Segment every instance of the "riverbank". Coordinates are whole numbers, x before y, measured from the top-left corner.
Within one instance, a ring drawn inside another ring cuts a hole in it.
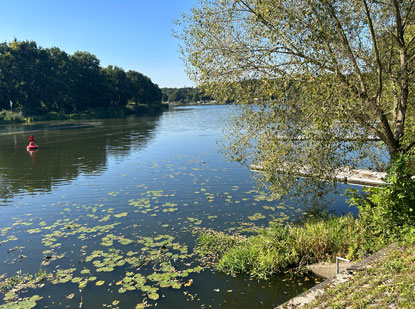
[[[356,190],[349,191],[349,204],[357,206],[360,211],[357,219],[349,216],[313,219],[300,224],[279,225],[271,223],[269,228],[256,230],[256,235],[241,239],[216,233],[200,234],[198,243],[202,254],[212,254],[217,258],[214,262],[214,268],[232,275],[240,273],[264,279],[278,272],[296,272],[312,264],[322,262],[334,262],[336,256],[355,261],[364,260],[348,270],[365,271],[362,275],[356,275],[351,284],[346,283],[337,289],[337,283],[349,282],[349,276],[343,277],[336,275],[332,285],[327,284],[311,290],[307,297],[300,296],[289,308],[295,308],[315,300],[310,308],[341,308],[351,306],[365,307],[371,305],[383,307],[392,302],[398,306],[406,306],[412,302],[415,294],[413,281],[407,278],[413,278],[415,257],[414,251],[415,233],[413,209],[415,184],[413,180],[413,171],[407,168],[409,158],[402,156],[392,164],[385,179],[385,186],[363,190],[363,195]],[[395,242],[401,246],[377,262],[375,258],[364,259],[369,255]],[[323,298],[316,298],[319,294],[328,295]],[[374,263],[367,267],[360,266],[370,263]],[[333,292],[326,293],[330,286]],[[405,294],[405,298],[400,298],[400,294]],[[392,289],[389,294],[388,285]],[[405,277],[406,272],[411,277]]]
[[[292,271],[296,272],[302,268],[300,263],[305,263],[309,271],[311,261],[334,260],[330,256],[334,251],[336,256],[344,256],[353,247],[360,247],[357,241],[366,241],[358,233],[363,226],[356,221],[347,221],[347,217],[331,218],[331,221],[313,221],[302,226],[291,226],[285,227],[276,232],[275,227],[259,230],[256,236],[244,237],[209,231],[202,232],[198,240],[197,253],[202,254],[206,263],[220,271],[233,275],[240,273],[248,274],[252,277],[265,279],[274,273]],[[328,279],[307,291],[295,297],[278,307],[279,309],[304,307],[309,308],[333,308],[377,306],[381,308],[393,303],[397,307],[406,307],[410,304],[415,302],[415,292],[413,280],[415,273],[415,229],[408,229],[404,234],[399,242],[393,243],[362,259],[355,255],[351,263],[346,263],[340,266],[342,272],[336,275],[335,268],[331,269],[334,273],[327,275]]]
[[[88,110],[75,113],[66,113],[50,112],[42,114],[29,116],[25,117],[21,112],[0,111],[0,124],[29,123],[40,121],[61,120],[72,120],[95,119],[116,118],[120,118],[134,115],[139,116],[141,115],[156,114],[168,109],[168,106],[162,104],[150,106],[142,104],[136,104],[122,108],[118,108],[96,109]]]
[[[211,230],[204,230],[199,234],[195,251],[200,256],[202,261],[208,266],[231,275],[244,274],[260,279],[266,279],[276,274],[285,272],[300,273],[307,272],[306,265],[323,262],[334,262],[337,256],[357,259],[371,253],[365,236],[368,232],[359,220],[349,215],[340,217],[330,217],[323,219],[310,219],[300,224],[283,224],[271,221],[269,228],[258,228],[252,236],[246,237],[239,235],[231,235]]]
[[[227,105],[227,103],[223,103],[215,101],[199,101],[195,102],[186,102],[188,103],[182,102],[163,102],[161,103],[167,105],[172,106],[199,106],[218,105]]]
[[[358,307],[381,307],[396,308],[409,307],[415,303],[415,285],[413,281],[415,274],[415,246],[412,242],[405,244],[393,244],[372,255],[330,279],[325,281],[306,292],[303,293],[278,307],[280,309],[297,308],[335,308]]]

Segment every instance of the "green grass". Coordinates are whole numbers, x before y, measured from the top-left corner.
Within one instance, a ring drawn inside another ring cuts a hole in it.
[[[380,308],[409,308],[414,306],[415,302],[415,282],[413,278],[415,277],[415,244],[407,244],[399,247],[388,252],[386,256],[371,263],[370,267],[357,272],[353,277],[346,282],[326,289],[325,293],[316,298],[313,302],[306,306],[306,308],[363,308],[367,307]]]
[[[336,256],[349,256],[352,245],[358,238],[360,226],[353,217],[347,216],[313,220],[301,225],[290,224],[286,225],[273,223],[269,228],[259,229],[254,236],[246,237],[228,235],[210,230],[201,232],[197,241],[196,252],[201,256],[203,261],[207,261],[216,269],[232,275],[241,274],[247,274],[252,277],[264,279],[278,273],[289,270],[302,271],[306,264],[328,261],[334,261]]]

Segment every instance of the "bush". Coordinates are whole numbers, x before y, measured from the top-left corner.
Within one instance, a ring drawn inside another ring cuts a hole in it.
[[[367,188],[363,190],[363,194],[359,195],[356,190],[349,190],[350,199],[349,203],[358,207],[359,211],[359,225],[362,227],[359,229],[360,239],[360,248],[354,248],[355,253],[362,255],[357,251],[375,251],[394,241],[400,240],[404,234],[404,231],[411,227],[415,227],[415,182],[412,177],[412,172],[409,167],[409,157],[405,155],[400,155],[392,164],[385,179],[388,184],[383,187],[377,188]]]
[[[21,112],[14,112],[6,110],[2,110],[1,112],[0,110],[0,122],[5,123],[12,123],[23,122],[26,120]]]

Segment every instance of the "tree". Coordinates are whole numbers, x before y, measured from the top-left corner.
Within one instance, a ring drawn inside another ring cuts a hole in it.
[[[138,72],[130,70],[126,74],[129,81],[129,90],[130,100],[138,104],[157,105],[161,102],[162,96],[161,91],[157,84],[152,83],[151,79],[144,75]]]
[[[162,88],[162,97],[164,102],[177,102],[184,103],[197,102],[201,100],[205,100],[208,101],[212,99],[202,91],[204,90],[197,88],[185,87],[183,88]]]
[[[73,64],[75,85],[75,92],[77,96],[76,101],[76,106],[77,110],[84,110],[105,107],[102,103],[102,91],[104,87],[104,78],[100,70],[100,62],[95,55],[88,52],[84,52],[76,51],[70,58]]]
[[[0,82],[3,101],[3,106],[7,105],[11,99],[16,110],[22,111],[26,115],[41,111],[45,105],[46,98],[43,90],[43,86],[48,84],[50,73],[50,69],[47,52],[43,49],[38,47],[36,43],[27,41],[19,42],[15,40],[8,45],[4,43],[1,45],[0,58],[1,81]]]
[[[304,172],[335,181],[333,176],[340,167],[361,165],[364,160],[376,161],[380,156],[373,139],[379,139],[389,158],[405,153],[413,154],[415,143],[414,71],[415,49],[414,13],[415,1],[407,0],[376,1],[372,0],[200,0],[198,5],[179,21],[180,30],[177,35],[182,41],[182,50],[189,75],[197,84],[203,85],[217,98],[241,103],[242,109],[234,122],[233,130],[227,136],[227,149],[233,159],[247,163],[261,164],[264,169],[264,180],[270,183],[275,192],[283,194],[291,187],[314,183],[321,186],[310,177],[299,182],[291,176]]]
[[[128,80],[125,71],[119,67],[110,65],[106,68],[102,70],[105,76],[108,83],[109,88],[108,95],[111,99],[111,105],[115,105],[123,107],[127,105],[129,97],[128,88]]]
[[[49,106],[48,111],[67,113],[71,112],[76,105],[76,100],[74,99],[75,89],[75,79],[76,79],[74,67],[74,63],[70,61],[69,55],[65,52],[56,47],[53,47],[46,50],[49,56],[50,70],[50,81],[43,87],[45,87],[44,91],[46,96],[48,96],[48,100]]]

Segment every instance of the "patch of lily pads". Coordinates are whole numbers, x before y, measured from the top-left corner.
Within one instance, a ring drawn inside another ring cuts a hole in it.
[[[220,212],[199,211],[199,207],[208,205],[213,209],[217,204],[232,205],[235,213],[244,221],[248,219],[252,222],[231,222],[227,229],[245,233],[254,230],[259,220],[271,217],[278,212],[279,220],[288,220],[290,213],[298,211],[294,207],[278,204],[265,193],[256,191],[240,192],[238,186],[229,187],[227,192],[215,192],[208,179],[204,179],[197,173],[213,170],[203,166],[203,162],[199,160],[196,167],[186,175],[185,168],[170,177],[184,176],[192,177],[195,188],[189,192],[194,197],[184,202],[174,198],[175,193],[161,190],[149,190],[147,185],[134,185],[135,192],[130,196],[122,189],[112,191],[94,203],[85,205],[68,201],[53,203],[51,207],[59,207],[58,215],[54,217],[36,219],[28,214],[19,218],[13,218],[14,222],[11,226],[0,229],[0,245],[28,238],[34,243],[40,244],[42,257],[38,266],[46,267],[49,272],[42,275],[41,282],[36,275],[26,275],[19,283],[16,276],[0,277],[0,285],[11,285],[9,289],[4,291],[4,303],[0,308],[8,308],[13,305],[24,308],[31,308],[43,300],[36,295],[28,297],[23,293],[30,289],[36,289],[45,284],[58,284],[67,285],[69,290],[76,288],[82,291],[86,286],[96,289],[112,290],[120,294],[129,293],[138,293],[142,298],[142,305],[148,300],[157,301],[163,293],[163,289],[182,289],[193,284],[192,274],[202,271],[186,245],[175,240],[178,233],[195,233],[205,226],[223,221]],[[147,220],[157,220],[162,231],[173,235],[157,235],[136,227]],[[248,213],[239,214],[236,205],[242,202],[248,202],[252,208]],[[66,299],[71,300],[77,295],[68,291]],[[115,300],[110,306],[117,306],[119,301]],[[76,244],[75,250],[71,250],[72,244]],[[139,236],[143,232],[150,236]],[[108,200],[115,203],[108,206]],[[119,208],[115,201],[122,203]],[[19,253],[13,253],[15,259]]]
[[[22,304],[22,308],[32,308],[40,298],[19,298],[19,293],[31,289],[38,288],[41,280],[43,285],[47,283],[56,284],[76,284],[80,291],[93,281],[97,287],[113,284],[100,277],[100,273],[112,272],[117,268],[124,269],[124,277],[115,283],[118,293],[122,294],[131,291],[138,291],[149,299],[155,301],[159,298],[159,290],[168,288],[179,289],[185,286],[189,286],[193,279],[186,279],[190,274],[200,272],[203,268],[199,266],[189,267],[192,263],[187,262],[193,254],[189,254],[187,246],[174,241],[174,237],[167,235],[158,235],[154,237],[139,237],[135,240],[129,240],[129,245],[133,244],[136,250],[126,252],[122,250],[113,248],[111,244],[107,250],[94,250],[86,256],[81,269],[74,268],[58,269],[53,273],[43,273],[42,278],[30,275],[7,278],[3,275],[0,284],[5,293],[4,300],[8,304]],[[107,242],[122,241],[126,238],[108,234],[102,239]],[[75,295],[69,294],[66,299],[72,299]]]

